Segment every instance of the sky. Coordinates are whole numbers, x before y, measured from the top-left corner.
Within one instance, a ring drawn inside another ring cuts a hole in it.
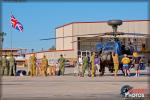
[[[4,37],[4,41],[3,48],[11,48],[11,33],[12,35],[12,47],[15,48],[25,48],[29,50],[27,51],[31,51],[31,49],[34,49],[35,51],[39,51],[43,48],[45,50],[55,45],[55,40],[44,41],[40,41],[41,38],[46,38],[55,37],[55,28],[62,25],[72,22],[84,22],[101,21],[105,21],[113,19],[130,20],[148,20],[148,6],[147,2],[35,2],[15,3],[3,2],[2,5],[2,31],[8,34]],[[20,32],[17,30],[11,27],[10,19],[11,13],[13,14],[18,21],[22,24],[24,28],[24,32]]]

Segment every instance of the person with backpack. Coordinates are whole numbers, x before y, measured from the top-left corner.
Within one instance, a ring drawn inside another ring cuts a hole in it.
[[[129,77],[130,75],[129,66],[130,60],[125,53],[124,56],[121,61],[123,64],[123,68],[125,76],[127,76],[127,73]]]

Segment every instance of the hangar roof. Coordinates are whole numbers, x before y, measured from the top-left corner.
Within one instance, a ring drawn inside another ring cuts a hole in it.
[[[66,24],[65,24],[61,26],[56,27],[56,29],[66,26],[73,24],[88,23],[106,23],[108,21],[96,21],[92,22],[73,22]],[[123,22],[133,22],[146,21],[150,21],[150,20],[123,20]]]

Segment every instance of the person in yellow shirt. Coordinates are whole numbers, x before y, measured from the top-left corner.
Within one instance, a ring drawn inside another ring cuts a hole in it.
[[[127,75],[127,73],[129,77],[130,75],[129,66],[130,60],[125,53],[124,56],[121,61],[123,64],[123,69],[126,77]]]
[[[119,65],[118,54],[117,54],[113,52],[112,51],[112,55],[114,66],[115,71],[114,75],[117,76],[118,68],[119,70]]]

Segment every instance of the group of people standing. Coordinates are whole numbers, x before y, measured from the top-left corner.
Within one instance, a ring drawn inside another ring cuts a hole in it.
[[[97,56],[95,52],[93,52],[90,58],[89,54],[88,56],[84,55],[83,54],[83,59],[79,54],[79,57],[75,64],[75,66],[74,73],[82,77],[86,76],[85,75],[86,70],[88,72],[88,76],[92,76],[92,77],[96,76],[96,70],[99,70],[100,69],[100,65],[98,64],[100,64],[100,60],[98,56],[98,54]]]
[[[124,71],[124,75],[126,76],[130,76],[130,69],[133,68],[135,69],[135,76],[139,77],[140,75],[140,71],[143,66],[144,68],[144,57],[139,57],[138,53],[137,52],[133,52],[133,57],[130,59],[125,53],[124,56],[121,61],[123,65],[122,66]]]
[[[86,70],[89,77],[90,76],[95,77],[96,75],[96,71],[103,74],[99,74],[99,75],[103,75],[105,71],[105,66],[107,65],[111,65],[107,67],[109,67],[110,70],[112,65],[112,72],[114,72],[114,76],[117,76],[118,74],[118,70],[122,69],[122,70],[124,74],[124,76],[130,76],[130,69],[133,68],[135,69],[135,76],[139,76],[140,74],[140,69],[141,69],[140,67],[144,66],[144,57],[139,57],[137,52],[133,52],[133,56],[129,58],[127,54],[124,54],[122,58],[119,57],[117,53],[113,52],[109,53],[108,54],[107,56],[102,53],[100,54],[96,54],[94,51],[91,56],[87,55],[83,55],[83,56],[82,58],[80,54],[78,58],[78,59],[75,65],[74,73],[78,75],[79,76],[84,77],[85,75]],[[106,60],[103,59],[107,58],[106,59]]]
[[[104,53],[98,54],[94,52],[93,52],[91,56],[89,55],[83,55],[83,57],[82,58],[80,54],[74,65],[74,73],[78,75],[79,76],[84,77],[86,72],[87,72],[88,76],[90,76],[95,77],[96,75],[97,70],[100,74],[101,71],[103,76],[104,72],[105,72],[105,67],[108,63],[108,65],[112,64],[112,72],[114,72],[114,76],[117,76],[118,74],[118,70],[121,68],[123,70],[124,76],[130,76],[130,69],[133,68],[135,69],[135,76],[140,76],[140,70],[144,65],[144,57],[140,57],[137,52],[133,52],[133,56],[131,57],[127,56],[129,55],[124,54],[122,58],[120,60],[120,56],[118,56],[118,54],[114,52],[109,53],[109,55],[107,55],[107,59],[106,61],[106,56]],[[40,64],[37,59],[35,55],[36,54],[32,54],[29,59],[29,63],[28,68],[29,66],[29,71],[28,75],[33,76],[37,76],[39,71],[40,71],[40,75],[45,76],[49,75],[48,74],[47,72],[49,67],[50,69],[53,67],[48,65],[48,60],[46,56],[44,54],[43,56],[40,60]],[[2,58],[2,66],[0,67],[1,71],[0,71],[2,76],[3,75],[16,76],[16,63],[15,59],[11,53],[9,56],[10,57],[4,56]],[[56,65],[55,68],[54,73],[56,73],[59,75],[64,75],[65,71],[65,63],[66,61],[62,54],[61,54],[59,59],[58,60],[57,66],[58,70],[56,70]],[[108,66],[109,68],[111,67],[109,66]]]
[[[9,76],[16,76],[16,62],[14,56],[13,58],[13,54],[10,54],[7,58],[6,54],[5,56],[2,56],[1,62],[2,60],[2,65],[0,69],[1,69],[1,75],[4,76],[4,75]]]
[[[32,76],[38,76],[39,74],[39,73],[43,76],[47,76],[47,72],[49,71],[47,71],[49,67],[53,67],[48,65],[48,60],[46,56],[44,54],[41,60],[40,58],[40,64],[38,61],[35,55],[36,54],[32,54],[29,59],[29,75]],[[59,69],[58,73],[62,75],[64,75],[65,67],[64,68],[65,61],[65,57],[64,59],[63,55],[60,55],[60,58],[58,60]]]

